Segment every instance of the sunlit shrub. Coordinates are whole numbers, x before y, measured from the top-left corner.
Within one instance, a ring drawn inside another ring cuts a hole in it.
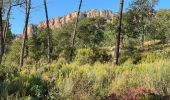
[[[93,61],[94,53],[92,49],[84,48],[85,49],[81,49],[77,50],[77,55],[76,53],[75,61],[79,62],[80,66],[81,65],[89,63],[93,63]]]

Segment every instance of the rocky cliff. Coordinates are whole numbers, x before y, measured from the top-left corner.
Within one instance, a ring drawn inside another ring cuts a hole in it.
[[[75,12],[71,13],[70,13],[63,17],[61,17],[49,19],[49,25],[51,29],[58,28],[60,28],[65,24],[69,22],[71,22],[77,17],[77,13]],[[93,17],[91,18],[98,17],[103,17],[107,19],[109,21],[111,21],[113,16],[113,14],[111,10],[100,10],[92,9],[94,10],[90,10],[83,12],[80,13],[80,19],[82,19],[88,17]],[[28,35],[30,35],[34,33],[34,31],[35,33],[37,29],[42,29],[46,28],[46,23],[47,22],[43,21],[41,22],[37,25],[30,24],[28,27]]]

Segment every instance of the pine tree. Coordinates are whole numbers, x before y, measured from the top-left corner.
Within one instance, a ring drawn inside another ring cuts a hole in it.
[[[74,28],[71,41],[71,46],[70,57],[70,61],[74,60],[73,59],[74,52],[75,48],[75,41],[77,33],[77,31],[76,31],[79,19],[80,12],[83,0],[80,0],[79,8],[78,9],[77,14],[77,18],[76,19]]]
[[[114,64],[117,65],[118,65],[119,61],[118,63],[119,58],[119,54],[120,44],[121,30],[122,26],[122,18],[123,8],[124,0],[120,0],[119,12],[118,23],[117,32],[118,32],[116,36],[116,43],[115,47],[114,60]]]
[[[20,59],[19,70],[20,72],[23,65],[24,61],[24,54],[25,48],[28,49],[26,46],[28,41],[27,31],[29,19],[31,4],[31,0],[27,0],[26,3],[26,11],[25,24],[23,32],[23,40],[22,45]],[[27,51],[26,52],[27,54]]]

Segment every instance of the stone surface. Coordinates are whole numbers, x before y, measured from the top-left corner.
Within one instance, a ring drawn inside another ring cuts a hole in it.
[[[36,32],[37,28],[37,26],[32,24],[29,24],[28,26],[27,33],[28,31],[28,36],[32,35],[32,33]]]
[[[70,22],[74,21],[77,16],[77,12],[72,12],[74,13],[70,13],[65,16],[56,18],[49,19],[49,25],[51,29],[60,28],[65,24],[69,22]],[[80,13],[80,19],[82,19],[88,17],[94,18],[95,17],[103,17],[107,19],[109,21],[111,21],[113,17],[113,14],[111,10],[99,10],[93,9],[91,10],[90,10],[83,12]],[[46,27],[46,21],[43,21],[41,22],[37,25],[30,24],[28,27],[28,35],[30,36],[35,33],[37,29],[45,29]]]

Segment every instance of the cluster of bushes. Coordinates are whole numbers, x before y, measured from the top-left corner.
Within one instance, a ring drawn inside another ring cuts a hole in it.
[[[107,63],[111,61],[112,57],[112,55],[107,53],[106,50],[97,50],[95,51],[91,49],[85,48],[83,49],[81,49],[77,50],[76,57],[75,56],[75,61],[82,65],[87,64],[92,64],[96,62],[105,63]]]
[[[22,72],[18,73],[16,67],[9,67],[1,66],[0,73],[0,98],[3,99],[38,99],[40,100],[45,98],[48,99],[57,100],[55,99],[62,100],[67,99],[76,100],[81,99],[86,100],[103,99],[113,93],[118,93],[123,96],[123,95],[128,94],[129,90],[133,88],[143,88],[149,90],[158,95],[162,96],[170,94],[170,82],[169,78],[170,64],[168,58],[160,58],[158,62],[158,60],[154,60],[156,56],[153,58],[153,55],[157,55],[158,58],[160,54],[153,53],[147,56],[145,60],[142,59],[140,63],[136,65],[131,62],[126,62],[120,66],[115,66],[113,67],[111,63],[106,64],[98,63],[91,64],[87,64],[91,61],[90,59],[94,57],[92,50],[82,50],[78,51],[78,56],[76,57],[76,61],[69,64],[63,61],[53,62],[49,65],[43,62],[40,62],[35,65],[25,65]],[[82,64],[82,61],[86,61],[86,64]],[[86,56],[80,56],[84,54]],[[80,65],[81,62],[81,67]]]
[[[30,74],[24,75],[20,73],[18,73],[17,69],[13,67],[9,67],[1,66],[0,71],[1,72],[0,77],[0,99],[2,100],[7,99],[14,100],[12,99],[17,99],[19,98],[24,100],[25,99],[32,98],[37,99],[41,99],[45,98],[48,94],[48,86],[46,81],[41,79],[42,78],[38,75],[34,74]]]

